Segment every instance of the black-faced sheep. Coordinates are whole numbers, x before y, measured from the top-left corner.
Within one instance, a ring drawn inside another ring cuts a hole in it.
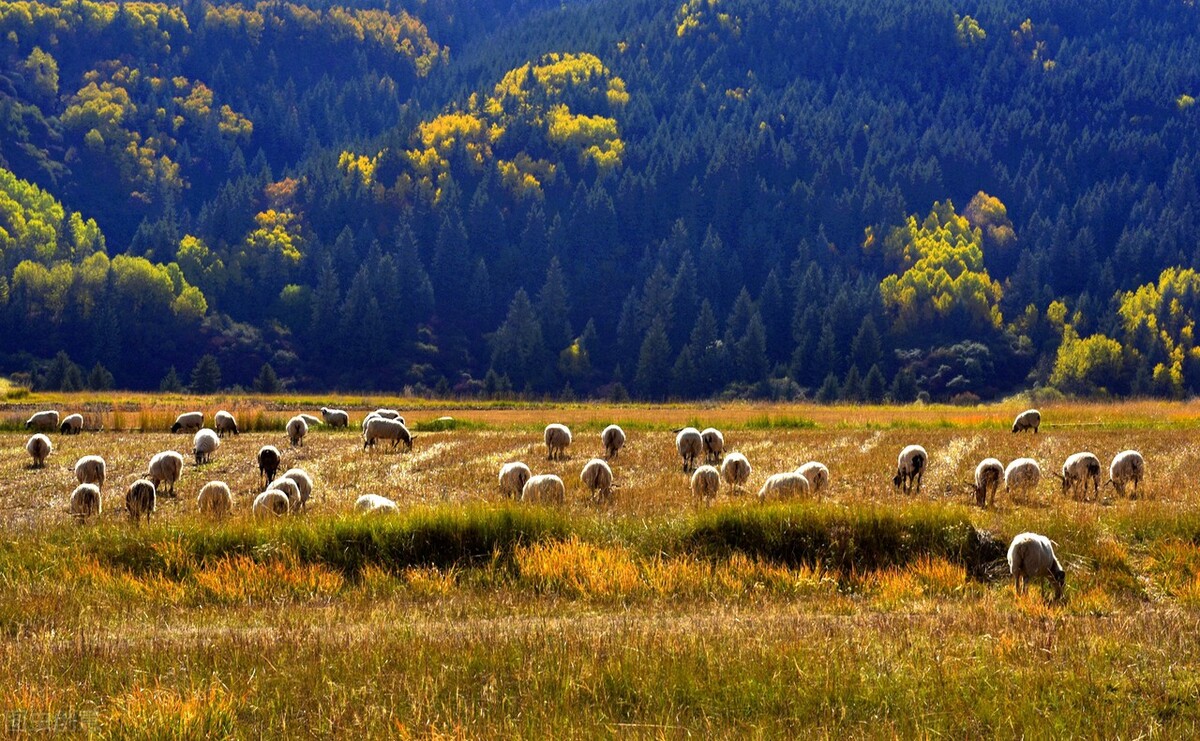
[[[239,435],[240,433],[235,417],[229,412],[224,410],[219,410],[214,417],[214,429],[218,436],[224,437],[227,434]]]
[[[203,413],[198,411],[179,414],[169,430],[173,433],[197,431],[203,426]]]
[[[260,448],[257,456],[257,460],[261,477],[265,488],[265,484],[274,479],[280,466],[281,458],[280,451],[274,446],[268,445]]]
[[[893,479],[893,485],[897,488],[902,488],[905,494],[911,493],[914,482],[916,494],[920,493],[921,485],[928,458],[928,454],[921,445],[909,445],[902,450],[898,457],[897,471]]]
[[[84,419],[82,414],[74,413],[64,418],[59,428],[61,434],[81,434],[84,424]]]
[[[1029,409],[1018,414],[1013,423],[1011,432],[1016,433],[1031,429],[1037,435],[1040,425],[1041,419],[1041,413],[1036,409]]]
[[[46,431],[53,431],[59,428],[59,412],[54,410],[48,410],[35,413],[25,422],[25,429],[34,429]]]

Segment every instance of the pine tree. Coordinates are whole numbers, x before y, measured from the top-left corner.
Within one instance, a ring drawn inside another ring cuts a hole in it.
[[[736,346],[739,380],[751,384],[760,384],[766,382],[770,369],[770,363],[767,354],[765,329],[759,313],[755,310],[752,314],[745,333]]]
[[[193,393],[200,394],[211,394],[217,392],[221,386],[221,370],[215,357],[210,354],[204,354],[192,370],[190,378],[190,388]]]
[[[268,363],[264,363],[255,379],[253,383],[253,387],[256,392],[260,394],[274,394],[282,391],[282,386],[272,366]]]
[[[839,385],[836,377],[831,371],[825,378],[815,397],[816,401],[823,403],[831,403],[838,400],[840,393]]]
[[[717,322],[709,301],[704,299],[690,336],[689,342],[696,366],[696,376],[693,391],[700,396],[714,393],[724,386],[728,378],[728,348],[719,337]]]
[[[114,377],[98,360],[89,373],[87,379],[87,388],[94,391],[104,391],[112,389],[115,383]]]
[[[869,371],[863,382],[863,397],[865,401],[876,403],[883,401],[886,391],[886,383],[882,372],[878,364],[871,366]]]
[[[690,344],[684,346],[676,358],[672,371],[672,393],[686,399],[695,398],[697,394],[697,367],[694,361],[693,354]]]
[[[881,361],[882,353],[882,343],[873,318],[868,314],[863,320],[851,346],[851,362],[862,368],[869,368]]]
[[[570,308],[565,277],[560,263],[557,257],[552,257],[550,262],[542,288],[538,295],[537,310],[541,318],[543,337],[548,347],[556,353],[571,344],[573,335],[569,317]]]
[[[862,377],[858,369],[857,365],[852,365],[846,375],[841,385],[841,399],[849,401],[862,401],[864,391]]]
[[[174,365],[172,365],[160,383],[159,388],[160,391],[170,393],[178,393],[184,391],[183,386]]]
[[[509,306],[506,319],[492,336],[492,368],[499,373],[509,377],[514,387],[538,387],[545,382],[546,358],[547,354],[539,320],[525,290],[519,288]]]
[[[891,389],[891,396],[893,400],[898,403],[911,403],[917,399],[919,391],[917,380],[915,375],[910,368],[905,367],[899,370],[894,378]]]
[[[671,352],[664,321],[657,317],[652,324],[641,346],[637,370],[634,381],[635,387],[640,397],[655,400],[660,400],[666,398],[671,378]]]
[[[765,331],[767,356],[772,364],[784,362],[789,358],[791,328],[789,315],[785,308],[782,287],[776,271],[772,269],[763,285],[756,305]]]

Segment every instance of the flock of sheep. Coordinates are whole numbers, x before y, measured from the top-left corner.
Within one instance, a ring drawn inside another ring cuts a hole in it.
[[[738,492],[750,478],[753,467],[742,453],[725,451],[724,435],[716,429],[687,427],[673,431],[684,473],[691,472],[690,489],[696,500],[709,503],[717,496],[722,481]],[[251,504],[254,517],[280,516],[305,509],[313,490],[313,480],[303,469],[294,468],[277,477],[282,455],[275,446],[265,445],[256,455],[263,488]],[[1061,598],[1066,576],[1047,537],[1024,532],[1012,540],[1007,559],[1018,591],[1024,591],[1029,579],[1047,579]],[[973,482],[965,483],[982,508],[994,503],[1001,481],[1009,494],[1031,491],[1043,478],[1039,464],[1033,458],[1018,458],[1006,465],[989,457],[977,465]],[[172,498],[185,461],[175,450],[153,455],[144,474],[126,492],[126,508],[132,520],[149,519],[162,485]],[[556,474],[534,474],[523,461],[506,462],[499,471],[499,488],[505,496],[531,502],[564,503],[566,484]],[[809,461],[795,470],[772,474],[757,492],[759,501],[818,493],[830,486],[830,470],[822,462]],[[240,434],[235,417],[225,410],[215,413],[213,428],[205,428],[203,412],[181,413],[171,427],[172,433],[194,431],[193,452],[197,466],[209,462],[226,434]],[[618,425],[609,425],[600,434],[605,456],[586,461],[579,478],[595,501],[608,501],[617,487],[610,461],[617,459],[627,437]],[[79,484],[70,497],[69,512],[82,522],[100,513],[106,463],[100,456],[88,455],[78,460],[74,468]],[[363,448],[372,448],[380,441],[411,450],[414,438],[397,410],[377,409],[362,419]],[[1089,451],[1070,455],[1057,475],[1065,492],[1099,494],[1101,461]],[[899,453],[893,485],[906,493],[919,492],[930,457],[921,445],[909,445]],[[1135,493],[1145,473],[1145,461],[1139,452],[1128,450],[1118,453],[1110,463],[1108,483],[1122,495],[1131,484]],[[303,413],[290,418],[285,427],[290,445],[301,446],[312,424],[349,427],[349,415],[343,410],[321,408],[321,419]],[[231,513],[233,499],[226,483],[212,480],[200,489],[196,507],[204,515],[219,517]],[[83,430],[83,416],[73,413],[60,422],[57,410],[34,413],[25,427],[74,435]],[[543,430],[548,460],[564,460],[573,435],[566,425],[550,424]],[[399,511],[396,502],[382,496],[367,493],[355,501],[356,512],[382,513]],[[51,440],[40,431],[25,444],[35,467],[41,467],[52,450]],[[1016,417],[1011,430],[1038,432],[1042,419],[1038,410],[1027,410]]]

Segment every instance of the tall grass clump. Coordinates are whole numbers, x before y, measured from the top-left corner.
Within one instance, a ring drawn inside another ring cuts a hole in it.
[[[773,416],[769,414],[764,414],[746,419],[742,427],[749,430],[791,430],[816,429],[817,425],[815,421],[807,418],[787,415],[781,415]]]

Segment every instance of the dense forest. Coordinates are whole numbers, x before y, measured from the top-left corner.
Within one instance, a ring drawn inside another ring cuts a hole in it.
[[[1194,335],[1200,308],[1200,36],[1200,8],[1190,1],[1044,0],[683,0],[682,4],[629,0],[402,0],[354,2],[64,2],[0,2],[0,372],[42,388],[342,389],[491,396],[709,397],[976,400],[1036,387],[1074,394],[1183,396],[1200,392],[1200,349]]]

